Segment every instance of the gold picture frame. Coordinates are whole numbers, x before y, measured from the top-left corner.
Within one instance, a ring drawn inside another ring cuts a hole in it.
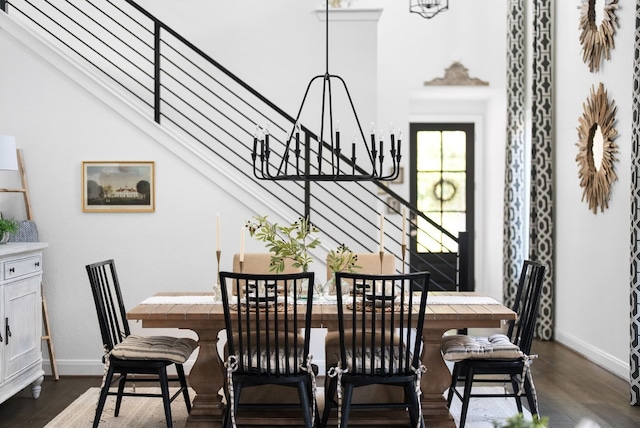
[[[155,165],[153,161],[82,161],[82,212],[155,212]]]
[[[579,118],[577,152],[576,160],[579,167],[578,174],[580,185],[583,189],[582,201],[586,200],[590,209],[596,215],[599,207],[602,213],[608,206],[612,184],[618,179],[613,164],[618,161],[615,155],[618,151],[618,146],[612,141],[617,137],[618,133],[614,126],[617,109],[613,100],[610,100],[602,82],[596,90],[592,86],[590,96],[583,104],[583,115]]]
[[[603,59],[610,60],[610,51],[615,47],[614,38],[616,30],[619,26],[618,19],[615,12],[618,8],[618,0],[605,0],[602,10],[596,14],[596,0],[583,0],[579,24],[581,30],[580,41],[582,47],[583,61],[588,65],[591,72],[598,72]],[[601,16],[601,21],[599,25],[596,21],[596,16]]]

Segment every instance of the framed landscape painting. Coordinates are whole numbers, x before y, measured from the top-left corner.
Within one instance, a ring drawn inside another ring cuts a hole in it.
[[[155,194],[154,161],[84,161],[82,167],[82,212],[155,212]]]

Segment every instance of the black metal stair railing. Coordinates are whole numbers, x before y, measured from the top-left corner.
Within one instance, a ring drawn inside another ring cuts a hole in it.
[[[283,150],[288,131],[294,126],[292,117],[193,44],[131,0],[70,0],[60,1],[38,0],[0,0],[0,9],[55,44],[111,83],[111,87],[140,109],[149,112],[149,118],[187,141],[194,141],[206,148],[214,158],[223,163],[235,180],[259,186],[263,195],[290,212],[292,217],[307,215],[323,234],[323,241],[330,246],[346,242],[353,251],[378,251],[378,215],[381,209],[388,212],[385,230],[385,250],[397,255],[399,270],[412,269],[412,258],[419,255],[416,248],[410,248],[407,258],[400,256],[401,225],[398,206],[405,206],[411,217],[411,233],[429,234],[426,230],[417,230],[417,218],[447,237],[454,247],[444,250],[455,254],[466,243],[444,229],[381,182],[281,182],[259,181],[253,175],[250,147],[257,124],[270,123],[271,149]],[[452,284],[464,289],[472,288],[471,275],[458,275],[458,266],[445,261],[444,267],[434,267],[443,281],[435,287],[450,289]],[[302,132],[317,140],[314,134],[302,125]],[[340,163],[350,169],[349,160]],[[462,253],[458,260],[466,260]]]

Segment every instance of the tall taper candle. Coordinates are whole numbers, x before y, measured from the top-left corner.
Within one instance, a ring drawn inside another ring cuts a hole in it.
[[[217,213],[216,220],[216,250],[220,252],[220,215],[221,214]]]
[[[384,252],[384,216],[382,212],[379,219],[380,221],[379,228],[380,232],[379,243],[379,252]]]
[[[240,262],[244,262],[244,238],[245,228],[244,225],[241,229],[241,236],[240,251],[239,260]]]

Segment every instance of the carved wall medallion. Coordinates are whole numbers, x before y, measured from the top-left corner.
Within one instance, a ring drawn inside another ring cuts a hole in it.
[[[445,70],[445,76],[442,78],[435,78],[430,81],[425,81],[424,86],[438,86],[442,85],[459,86],[486,86],[490,83],[477,78],[471,78],[468,73],[468,69],[459,62],[454,62],[450,67]]]
[[[604,4],[601,10],[596,10],[596,0],[583,0],[582,9],[579,24],[581,31],[580,38],[580,42],[582,46],[583,60],[588,66],[591,72],[598,71],[601,63],[603,59],[610,60],[610,52],[614,47],[614,37],[616,30],[619,26],[618,20],[615,12],[618,8],[618,0],[601,0]],[[596,16],[601,17],[601,21],[598,25],[596,21]]]
[[[579,141],[575,144],[579,149],[576,158],[579,168],[578,175],[583,192],[582,199],[587,201],[590,209],[597,215],[598,206],[602,213],[608,206],[612,185],[617,179],[613,164],[619,160],[614,156],[618,151],[618,146],[612,141],[619,135],[614,127],[617,108],[613,100],[609,101],[604,85],[600,83],[597,91],[592,87],[590,96],[583,104],[583,115],[579,119],[578,133]]]

